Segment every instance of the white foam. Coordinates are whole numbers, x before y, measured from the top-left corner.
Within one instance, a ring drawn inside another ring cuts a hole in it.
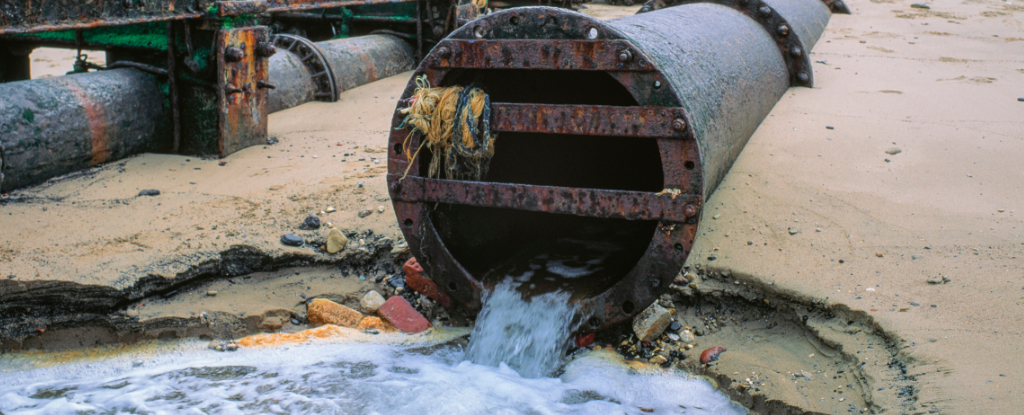
[[[504,364],[494,367],[463,361],[463,351],[456,347],[444,347],[423,355],[399,346],[376,344],[318,344],[276,349],[243,350],[233,353],[220,353],[198,348],[152,357],[137,367],[129,358],[86,364],[68,364],[0,376],[0,411],[5,414],[124,413],[211,413],[228,414],[279,413],[396,414],[644,414],[640,408],[654,409],[656,413],[680,413],[683,405],[686,414],[740,414],[745,412],[703,381],[665,374],[639,374],[617,362],[613,352],[584,354],[568,364],[562,377],[524,378]]]

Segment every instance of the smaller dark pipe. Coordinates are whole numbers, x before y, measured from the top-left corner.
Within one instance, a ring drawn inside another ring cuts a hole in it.
[[[416,34],[417,44],[416,61],[418,62],[422,60],[423,54],[423,38],[422,21],[422,17],[421,6],[422,0],[418,0],[416,3]]]
[[[117,61],[107,65],[105,69],[132,68],[141,70],[141,71],[160,76],[168,76],[167,70],[149,65],[130,61]]]
[[[416,24],[418,20],[410,18],[396,18],[373,16],[354,16],[350,19],[354,22],[384,23],[409,24]]]
[[[177,79],[175,71],[176,64],[175,33],[173,21],[167,21],[167,33],[168,41],[167,54],[168,66],[167,70],[168,76],[169,91],[171,96],[171,103],[170,103],[172,115],[173,138],[172,153],[178,153],[180,146],[180,127],[178,101]]]
[[[308,20],[337,21],[342,21],[346,19],[341,15],[332,15],[312,13],[291,12],[289,13],[274,13],[273,16],[279,18],[285,19]]]

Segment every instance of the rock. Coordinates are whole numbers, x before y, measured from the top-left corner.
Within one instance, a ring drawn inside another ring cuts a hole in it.
[[[321,225],[320,219],[316,216],[310,214],[299,227],[299,229],[306,230],[312,230],[319,229]]]
[[[929,8],[931,7],[924,3],[914,3],[910,6],[913,8],[926,9],[931,9]]]
[[[157,196],[161,194],[160,190],[154,189],[144,189],[144,190],[139,191],[138,196]]]
[[[373,329],[385,332],[394,332],[398,330],[394,326],[378,317],[372,316],[367,316],[361,320],[359,324],[355,329],[362,330],[373,330]]]
[[[801,370],[801,374],[806,380],[810,381],[812,378],[812,374],[804,370]]]
[[[901,153],[901,149],[894,147],[888,149],[884,152],[890,155],[895,155]]]
[[[665,363],[668,359],[665,357],[661,355],[656,355],[649,360],[649,363],[659,365]]]
[[[208,292],[207,290],[207,295],[210,296],[216,296],[218,293],[218,291],[214,290],[209,290]]]
[[[286,234],[281,236],[281,242],[286,245],[291,246],[299,246],[303,245],[304,241],[301,237],[293,234]]]
[[[423,268],[418,263],[415,257],[408,260],[403,266],[406,276],[404,283],[414,290],[429,297],[431,299],[445,307],[450,307],[451,301],[448,295],[440,290],[434,282],[424,274]]]
[[[268,331],[272,331],[277,330],[282,328],[284,322],[282,318],[278,317],[268,317],[261,320],[261,321],[257,326],[258,329]]]
[[[675,321],[671,322],[668,328],[668,330],[669,330],[673,332],[678,332],[682,327],[682,326],[678,321]]]
[[[307,318],[309,322],[316,325],[331,324],[348,327],[356,327],[362,319],[363,315],[357,311],[345,306],[326,299],[314,299],[307,304]]]
[[[592,344],[596,337],[596,333],[589,333],[583,334],[577,336],[575,340],[575,345],[578,347],[586,347]]]
[[[690,330],[684,330],[679,333],[680,341],[685,344],[692,344],[696,342],[694,333]]]
[[[344,250],[347,246],[349,242],[348,238],[337,229],[333,228],[328,232],[326,246],[327,253],[334,254]]]
[[[125,315],[130,318],[135,318],[140,316],[140,314],[137,310],[133,309],[131,309],[126,311]]]
[[[671,322],[671,313],[666,309],[656,303],[654,303],[634,318],[633,325],[633,330],[641,341],[652,341],[662,334]]]
[[[692,272],[686,272],[683,276],[685,279],[692,283],[693,282],[697,279],[697,274],[696,274]]]
[[[358,216],[361,218],[364,218],[372,214],[372,211],[369,209],[365,209],[358,212]]]
[[[951,278],[945,275],[942,276],[943,283],[946,283],[951,282]]]
[[[918,260],[923,258],[923,256],[919,255],[912,255],[912,260]]]
[[[827,126],[825,127],[829,130],[834,130],[834,127],[832,126]]]
[[[388,299],[378,310],[378,315],[382,318],[390,323],[403,332],[412,334],[421,332],[431,327],[431,323],[418,312],[412,306],[406,299],[401,296],[396,295]]]
[[[714,361],[718,360],[720,354],[725,352],[726,348],[722,346],[715,346],[705,350],[701,353],[700,360],[702,364],[707,364]]]
[[[943,275],[944,276],[933,276],[928,278],[927,281],[930,284],[943,284],[948,282],[952,280],[948,277]]]
[[[360,310],[364,313],[369,314],[373,314],[377,312],[380,306],[384,304],[385,300],[377,291],[369,291],[360,299]]]
[[[880,258],[884,257],[884,253],[880,252],[876,252],[875,255],[875,256]]]
[[[385,211],[385,207],[383,205],[379,205],[377,209],[379,213],[384,213]]]
[[[325,211],[327,213],[332,213],[336,211],[336,209],[332,206],[328,206]]]
[[[800,230],[796,228],[790,227],[788,229],[788,233],[791,235],[795,235],[801,232],[800,231]]]

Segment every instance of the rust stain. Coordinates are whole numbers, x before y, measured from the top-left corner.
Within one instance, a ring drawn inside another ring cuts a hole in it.
[[[88,119],[91,135],[91,154],[90,165],[95,165],[109,160],[111,149],[110,151],[109,123],[101,105],[93,101],[89,95],[75,84],[70,82],[62,82],[75,96],[86,113]]]

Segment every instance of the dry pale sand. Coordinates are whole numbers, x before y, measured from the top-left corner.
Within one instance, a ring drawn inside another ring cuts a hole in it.
[[[894,413],[1018,413],[1024,401],[1024,351],[1021,346],[1024,317],[1024,125],[1024,45],[1024,3],[991,0],[931,3],[931,10],[910,8],[911,1],[851,0],[853,16],[834,15],[813,53],[815,88],[790,90],[760,127],[706,208],[698,240],[688,265],[701,271],[700,289],[709,295],[750,287],[773,291],[859,321],[846,329],[835,321],[810,317],[807,326],[854,358],[863,359],[865,384],[885,389],[864,391],[879,408]],[[45,280],[129,289],[147,275],[171,279],[221,257],[231,246],[246,246],[266,257],[334,263],[358,249],[358,244],[335,257],[311,248],[288,248],[277,242],[282,233],[294,232],[316,241],[323,233],[295,229],[311,213],[348,231],[372,230],[399,239],[384,180],[386,142],[391,115],[409,72],[343,93],[338,104],[312,103],[271,115],[270,129],[279,144],[249,148],[227,158],[226,166],[196,157],[146,154],[12,194],[0,209],[0,274],[16,276],[0,286],[0,295],[7,296],[38,289]],[[753,344],[732,346],[717,370],[744,378],[742,371],[758,365],[786,372],[792,359],[774,352],[761,356]],[[806,409],[837,413],[843,405],[795,382],[772,389],[773,396]],[[795,355],[829,349],[801,333],[773,338]],[[607,18],[635,10],[594,4],[583,11]],[[893,379],[887,361],[894,352],[911,378]],[[914,389],[909,403],[896,387],[910,379]],[[895,342],[890,348],[863,344],[871,337]],[[135,197],[141,189],[160,189],[160,197]],[[944,275],[952,281],[931,286],[926,279]],[[368,218],[356,216],[361,209],[374,210]],[[284,300],[273,307],[295,308]],[[320,214],[330,205],[338,212]]]

